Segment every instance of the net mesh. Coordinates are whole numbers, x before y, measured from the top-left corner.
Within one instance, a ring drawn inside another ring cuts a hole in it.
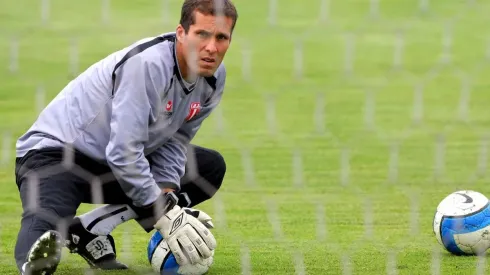
[[[224,185],[212,199],[198,206],[214,218],[218,248],[211,274],[449,274],[459,265],[476,274],[486,273],[486,258],[449,258],[432,235],[432,220],[435,207],[444,196],[457,189],[473,189],[483,193],[489,191],[487,171],[489,134],[488,105],[490,42],[488,33],[490,5],[484,1],[375,0],[351,1],[320,0],[316,1],[236,1],[240,17],[226,61],[228,76],[223,102],[205,123],[193,143],[219,151],[228,163]],[[1,71],[0,92],[2,144],[0,179],[3,183],[0,198],[0,267],[3,274],[15,273],[12,258],[22,208],[12,176],[15,141],[32,123],[38,114],[70,79],[104,56],[141,38],[173,30],[179,18],[181,1],[167,0],[112,1],[108,0],[70,1],[20,1],[2,1],[0,56]],[[124,223],[114,231],[119,258],[130,265],[137,274],[149,274],[146,252],[148,237],[135,223]],[[70,167],[82,178],[91,179],[94,200],[101,202],[101,187],[106,180],[74,165],[69,153],[62,166]],[[65,254],[60,272],[93,274],[80,258]],[[28,209],[39,212],[36,184],[31,184]],[[51,175],[60,170],[60,165],[37,170],[29,179],[35,183],[39,175]],[[82,205],[78,213],[85,212],[99,205]],[[46,214],[46,218],[57,222],[56,217]]]

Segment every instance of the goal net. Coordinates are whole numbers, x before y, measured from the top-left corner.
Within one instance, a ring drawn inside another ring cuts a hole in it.
[[[218,245],[210,274],[456,274],[457,268],[467,270],[469,274],[485,274],[488,270],[485,257],[451,257],[437,242],[432,231],[432,220],[438,203],[453,190],[469,189],[489,195],[487,167],[490,137],[490,82],[487,78],[490,74],[490,2],[474,0],[304,0],[235,0],[239,17],[229,50],[224,60],[227,71],[226,89],[221,104],[205,122],[192,143],[221,152],[228,167],[223,185],[213,198],[197,206],[213,218]],[[0,132],[2,136],[0,180],[0,274],[16,273],[13,255],[23,207],[14,180],[15,142],[31,125],[39,113],[68,82],[98,60],[140,39],[174,31],[180,17],[181,0],[149,0],[127,1],[93,0],[80,1],[21,0],[2,1],[0,15]],[[134,274],[151,274],[146,252],[149,236],[134,222],[126,222],[114,230],[118,259],[129,265]],[[63,250],[60,274],[95,274],[80,257]],[[98,199],[104,179],[98,179],[93,196]],[[77,215],[101,205],[82,204]],[[33,192],[31,208],[35,212],[39,198]],[[57,167],[49,167],[37,173],[57,173]]]

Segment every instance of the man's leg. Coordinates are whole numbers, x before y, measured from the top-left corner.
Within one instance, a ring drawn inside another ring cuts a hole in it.
[[[66,230],[66,225],[74,216],[81,200],[78,195],[79,191],[75,182],[81,180],[68,172],[60,165],[62,158],[62,150],[52,151],[47,150],[42,153],[29,154],[26,158],[18,159],[16,170],[16,179],[20,194],[23,210],[21,224],[15,248],[15,256],[17,267],[21,270],[29,255],[43,250],[42,245],[47,246],[61,240],[54,240],[59,236],[53,235],[45,235],[48,243],[39,243],[40,237],[50,230],[57,230],[61,231]],[[57,263],[60,259],[54,259],[60,256],[57,251],[51,250],[47,250],[48,254],[46,258],[50,257],[55,260],[51,265],[54,265],[52,272],[56,269]]]
[[[85,196],[82,202],[85,203],[97,203],[96,199],[97,197],[102,198],[104,205],[94,209],[77,217],[80,221],[85,229],[93,234],[100,235],[109,235],[114,230],[116,226],[125,221],[131,220],[137,218],[136,214],[129,205],[131,204],[131,200],[127,196],[122,189],[120,185],[116,180],[111,173],[100,176],[105,179],[100,189],[93,189],[91,185],[86,185],[83,187]],[[94,194],[94,192],[101,192],[101,194]]]
[[[178,193],[179,197],[179,206],[184,207],[193,207],[211,198],[218,190],[221,186],[226,170],[226,164],[221,154],[217,151],[197,146],[191,145],[189,148],[189,156],[185,175],[181,181],[181,189]],[[107,235],[119,225],[129,220],[136,219],[147,232],[150,232],[155,221],[151,221],[145,220],[145,223],[139,220],[137,215],[128,204],[124,204],[126,196],[116,181],[111,181],[103,184],[104,189],[103,193],[108,195],[104,200],[109,204],[98,208],[79,216],[84,227],[93,234],[100,235]],[[187,201],[185,197],[189,198],[190,204]],[[84,192],[89,194],[89,191]]]
[[[125,194],[108,166],[95,161],[89,157],[77,151],[74,157],[75,164],[92,175],[91,179],[79,183],[78,187],[80,191],[81,202],[89,204],[109,204],[113,209],[104,215],[99,219],[109,220],[116,217],[120,218],[128,214],[123,211],[128,209],[127,204],[132,202]],[[105,234],[95,234],[91,232],[92,227],[96,225],[99,221],[95,220],[88,224],[83,224],[80,217],[73,218],[69,227],[66,245],[70,252],[79,254],[83,258],[84,258],[91,268],[107,270],[113,270],[128,269],[127,265],[120,262],[116,259],[116,252],[114,238],[110,235],[110,231]],[[117,205],[127,206],[119,209]]]
[[[213,197],[221,186],[226,172],[226,164],[222,155],[218,152],[214,150],[198,146],[193,145],[189,148],[190,152],[186,169],[186,173],[181,181],[181,187],[180,194],[188,196],[190,201],[190,205],[186,205],[184,200],[179,200],[179,205],[183,207],[193,207]]]
[[[92,198],[98,197],[103,199],[104,203],[109,204],[97,208],[81,215],[75,218],[76,222],[72,228],[76,226],[78,232],[88,232],[83,234],[89,239],[97,238],[99,236],[107,236],[111,241],[111,250],[115,250],[115,246],[110,233],[119,225],[127,221],[134,219],[138,221],[145,231],[149,232],[153,229],[152,226],[156,221],[150,221],[145,223],[139,220],[137,214],[132,210],[129,200],[116,180],[111,178],[111,174],[106,172],[102,177],[107,179],[103,181],[102,188],[102,194],[94,195],[97,189],[92,189],[91,185],[85,184],[82,192],[85,196],[82,202],[89,203],[93,203]],[[186,170],[186,174],[181,181],[181,189],[178,193],[179,197],[179,205],[182,207],[193,207],[211,198],[218,190],[221,186],[226,170],[226,164],[221,154],[216,151],[197,146],[191,146],[189,149],[189,158]],[[89,255],[81,246],[82,251],[81,255]],[[107,266],[99,266],[103,269],[113,269]],[[186,198],[191,202],[189,204]]]

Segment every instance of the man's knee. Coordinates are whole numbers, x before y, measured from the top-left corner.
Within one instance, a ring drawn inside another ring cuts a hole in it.
[[[187,172],[181,182],[181,194],[186,194],[190,199],[192,205],[198,204],[213,197],[221,187],[226,173],[226,163],[224,157],[218,151],[193,145],[193,151],[194,159],[191,164],[187,168]],[[194,170],[193,172],[192,169],[198,169]]]
[[[61,220],[61,218],[55,213],[51,211],[43,209],[39,209],[36,211],[24,211],[21,221],[21,225],[27,227],[31,231],[40,231],[55,230]]]
[[[213,166],[215,169],[215,176],[216,186],[218,189],[221,185],[223,181],[224,177],[226,173],[226,163],[224,158],[220,152],[214,150],[210,150],[212,155],[213,155]]]
[[[226,162],[222,154],[215,150],[201,147],[196,150],[196,155],[199,168],[200,176],[202,177],[214,187],[215,191],[212,195],[220,188],[224,179],[226,172]]]

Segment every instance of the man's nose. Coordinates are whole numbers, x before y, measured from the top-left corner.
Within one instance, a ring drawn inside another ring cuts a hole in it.
[[[205,49],[206,51],[210,53],[213,53],[217,52],[216,41],[213,39],[212,39],[206,44]]]

